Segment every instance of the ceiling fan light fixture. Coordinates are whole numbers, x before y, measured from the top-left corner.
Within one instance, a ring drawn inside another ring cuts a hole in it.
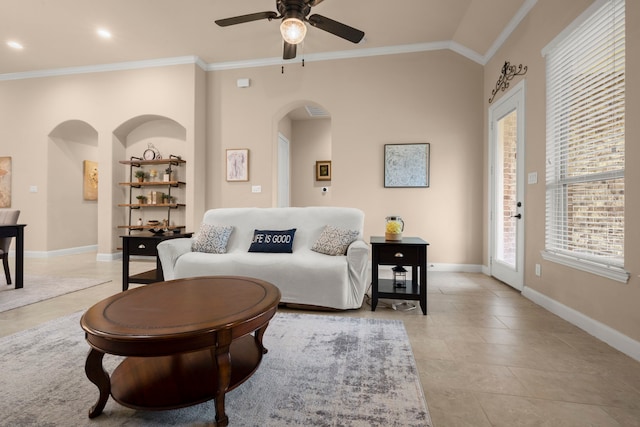
[[[290,17],[283,20],[280,26],[280,30],[283,38],[287,43],[292,44],[298,44],[303,41],[307,31],[307,28],[303,21],[298,18],[294,17]]]

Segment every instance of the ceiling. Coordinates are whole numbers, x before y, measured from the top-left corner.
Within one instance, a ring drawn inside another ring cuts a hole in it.
[[[197,57],[209,66],[240,66],[248,61],[277,60],[282,56],[282,42],[277,22],[264,20],[223,28],[214,24],[215,19],[263,11],[276,11],[274,0],[0,0],[0,76],[19,78],[21,73],[76,67],[92,67],[136,61],[157,61],[172,58]],[[298,50],[298,61],[304,55],[309,58],[319,54],[329,58],[339,52],[341,57],[368,53],[451,48],[481,63],[486,62],[509,29],[535,4],[536,0],[325,0],[311,11],[365,31],[365,40],[357,45],[310,26],[303,47]],[[95,35],[98,28],[107,28],[114,35],[108,41]],[[22,50],[11,49],[6,43],[12,39],[24,45]]]

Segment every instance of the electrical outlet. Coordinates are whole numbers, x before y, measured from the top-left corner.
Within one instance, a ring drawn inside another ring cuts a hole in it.
[[[535,275],[539,277],[541,276],[541,265],[539,264],[535,264]]]

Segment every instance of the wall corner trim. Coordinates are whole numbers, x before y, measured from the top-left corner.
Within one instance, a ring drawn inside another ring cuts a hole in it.
[[[640,362],[640,342],[637,341],[602,323],[539,292],[529,287],[525,286],[522,292],[523,296],[583,330],[636,360]]]

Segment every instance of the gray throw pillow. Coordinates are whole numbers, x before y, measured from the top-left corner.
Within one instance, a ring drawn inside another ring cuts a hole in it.
[[[359,232],[354,230],[343,229],[327,225],[322,232],[317,240],[311,248],[314,251],[324,254],[333,256],[345,254],[348,247],[351,243],[357,239]]]
[[[220,254],[226,253],[226,245],[233,230],[233,226],[219,226],[202,223],[199,230],[194,237],[191,249],[195,252],[200,252]]]

